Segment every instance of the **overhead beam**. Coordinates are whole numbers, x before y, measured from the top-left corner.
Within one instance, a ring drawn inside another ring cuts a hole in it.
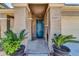
[[[18,7],[23,7],[27,8],[30,13],[30,10],[27,3],[18,3],[20,4],[16,3],[12,3],[12,5],[15,7],[13,8]]]
[[[64,6],[63,9],[63,11],[79,11],[79,6]]]
[[[64,7],[64,3],[51,3],[50,2],[49,7]]]
[[[15,10],[13,9],[0,9],[0,13],[14,13]]]
[[[63,16],[79,16],[79,11],[66,11],[64,12],[63,10],[62,15]]]

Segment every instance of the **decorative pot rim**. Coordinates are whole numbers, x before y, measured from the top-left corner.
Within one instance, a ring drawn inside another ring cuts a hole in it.
[[[59,50],[65,52],[70,52],[71,51],[67,46],[63,45],[62,44],[61,48],[56,47],[56,45],[51,46],[55,49],[53,50]]]
[[[18,50],[17,50],[13,53],[10,55],[12,56],[16,55],[16,53],[25,49],[25,45],[20,45],[20,49],[19,47]]]

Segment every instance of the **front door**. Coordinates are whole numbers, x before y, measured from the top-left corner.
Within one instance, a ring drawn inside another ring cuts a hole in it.
[[[37,19],[36,22],[36,37],[39,38],[43,38],[44,36],[44,20],[43,19],[41,20]]]

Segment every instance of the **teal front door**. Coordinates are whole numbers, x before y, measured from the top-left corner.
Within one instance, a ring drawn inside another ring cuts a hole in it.
[[[43,38],[44,36],[44,20],[42,19],[43,20],[38,20],[37,18],[36,23],[36,37],[39,38]]]

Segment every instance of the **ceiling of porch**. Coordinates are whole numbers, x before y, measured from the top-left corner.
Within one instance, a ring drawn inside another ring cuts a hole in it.
[[[32,15],[36,16],[38,18],[43,18],[47,9],[48,5],[49,4],[28,4],[29,6],[30,12],[31,10]]]

